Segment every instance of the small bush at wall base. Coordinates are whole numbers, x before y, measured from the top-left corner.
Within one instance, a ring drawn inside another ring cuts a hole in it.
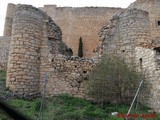
[[[104,102],[119,103],[123,104],[126,103],[130,104],[134,96],[137,89],[142,76],[133,69],[128,67],[126,63],[122,60],[114,56],[105,55],[101,58],[103,59],[94,67],[89,76],[88,93],[88,95],[96,101],[102,104],[103,107]]]

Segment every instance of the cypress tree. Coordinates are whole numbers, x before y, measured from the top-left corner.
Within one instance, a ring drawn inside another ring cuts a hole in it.
[[[79,38],[79,42],[78,55],[79,57],[83,57],[83,46],[82,37]]]

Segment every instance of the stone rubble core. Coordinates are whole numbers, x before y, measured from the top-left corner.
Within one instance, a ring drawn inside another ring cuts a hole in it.
[[[146,78],[150,85],[150,92],[148,95],[149,100],[146,101],[143,99],[146,104],[153,108],[155,111],[160,112],[160,59],[160,14],[160,0],[137,0],[125,9],[118,8],[92,7],[79,8],[63,7],[58,7],[54,5],[46,5],[41,8],[36,8],[29,5],[15,5],[11,3],[8,6],[4,30],[4,36],[0,38],[0,69],[7,70],[7,79],[6,86],[17,96],[25,97],[38,95],[42,93],[43,82],[45,73],[48,73],[49,79],[47,83],[47,88],[46,90],[47,96],[52,96],[64,93],[68,93],[74,96],[86,98],[86,89],[89,71],[90,72],[93,67],[100,59],[99,57],[104,54],[114,54],[124,59],[129,66],[135,66],[139,72],[144,73]],[[81,36],[84,44],[84,56],[89,58],[82,58],[76,57],[78,49],[78,41]]]

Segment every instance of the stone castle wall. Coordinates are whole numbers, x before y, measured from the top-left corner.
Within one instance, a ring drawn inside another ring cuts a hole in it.
[[[11,38],[9,37],[0,37],[0,69],[2,70],[6,70],[7,68],[8,54],[9,54],[10,46],[10,42]]]
[[[93,49],[98,50],[98,54],[109,53],[118,55],[125,59],[126,63],[132,65],[136,64],[137,69],[144,71],[147,79],[152,85],[150,93],[150,106],[159,112],[159,86],[160,71],[159,69],[160,61],[159,63],[160,47],[159,26],[160,22],[154,22],[159,20],[159,8],[158,10],[159,1],[155,0],[138,0],[127,9],[123,10],[118,8],[99,8],[95,7],[87,8],[81,8],[59,7],[46,5],[40,9],[33,7],[30,5],[19,5],[9,4],[9,7],[7,11],[5,27],[4,33],[4,37],[0,37],[0,59],[1,69],[7,69],[7,80],[6,84],[8,88],[16,94],[24,97],[37,94],[42,93],[44,76],[47,72],[49,77],[47,84],[47,95],[50,96],[62,93],[68,93],[74,96],[82,97],[86,97],[86,88],[89,72],[95,64],[99,61],[98,59],[73,57],[72,54],[77,55],[79,38],[82,37],[84,45],[84,55],[89,57],[94,56]],[[98,35],[98,30],[102,25],[106,25],[101,30]],[[98,45],[99,36],[101,38]],[[96,49],[97,43],[99,48]],[[112,14],[117,13],[116,16]]]
[[[9,57],[7,71],[7,87],[14,92],[19,94],[23,94],[25,95],[29,93],[29,94],[33,94],[39,92],[39,88],[35,86],[39,86],[39,75],[40,67],[39,69],[40,63],[40,52],[41,42],[43,38],[43,32],[42,34],[43,28],[43,21],[44,13],[35,8],[31,6],[23,5],[16,5],[14,11],[14,15],[12,23],[11,46],[9,53]]]
[[[148,96],[149,100],[147,101],[149,106],[153,108],[156,111],[160,111],[160,107],[157,105],[160,103],[159,98],[160,97],[159,90],[159,85],[160,87],[159,80],[160,80],[159,73],[160,75],[159,66],[159,55],[155,53],[159,53],[159,46],[160,46],[158,36],[156,39],[152,40],[152,35],[150,27],[150,18],[149,14],[145,11],[134,9],[126,9],[126,10],[114,16],[113,17],[110,24],[107,25],[102,28],[99,34],[101,42],[102,49],[103,53],[111,54],[115,54],[119,55],[120,58],[124,58],[127,64],[134,65],[139,71],[144,73],[148,82],[150,85],[150,93],[148,93]],[[156,48],[157,52],[153,49]]]
[[[160,79],[160,63],[159,65],[160,61],[160,55],[159,51],[158,51],[155,49],[151,49],[140,47],[136,47],[135,50],[135,60],[137,67],[139,70],[139,71],[144,73],[148,82],[150,90],[150,92],[147,92],[148,101],[147,101],[149,105],[150,106],[156,111],[160,112],[160,105],[159,107],[160,101],[160,81],[159,83]]]
[[[150,28],[152,40],[153,39],[157,38],[155,37],[160,37],[160,22],[158,24],[158,21],[160,21],[160,14],[159,15],[160,11],[159,7],[160,5],[160,1],[158,0],[137,0],[137,1],[131,4],[128,8],[129,9],[134,9],[134,8],[146,11],[149,13],[150,24]]]
[[[151,44],[150,36],[149,21],[148,13],[147,12],[135,9],[131,10],[126,10],[112,17],[114,18],[111,21],[111,23],[102,28],[102,29],[99,34],[102,44],[102,48],[104,53],[117,54],[125,58],[126,62],[132,64],[134,63],[135,51],[134,51],[136,46],[139,45],[146,45]]]
[[[41,44],[41,55],[40,59],[41,61],[40,68],[40,72],[39,91],[43,92],[42,91],[43,83],[45,74],[47,73],[49,79],[47,83],[47,95],[50,96],[56,95],[62,93],[68,93],[74,96],[77,96],[82,97],[86,95],[84,93],[85,89],[85,80],[83,80],[83,76],[89,73],[87,72],[93,67],[94,61],[91,59],[86,59],[71,57],[73,54],[70,49],[66,46],[65,45],[61,39],[62,38],[61,33],[59,28],[55,29],[54,22],[49,22],[47,21],[44,26],[43,29],[43,33],[44,37]],[[57,32],[57,38],[55,35]],[[57,31],[56,33],[54,32]]]
[[[19,4],[15,6],[14,15],[12,23],[12,29],[11,40],[10,46],[8,63],[7,70],[7,80],[6,84],[9,88],[15,95],[19,95],[22,97],[32,96],[37,95],[42,93],[43,83],[45,73],[47,73],[49,77],[47,84],[47,96],[55,95],[66,92],[74,96],[83,97],[85,96],[85,86],[86,81],[84,80],[93,66],[95,64],[96,60],[84,58],[79,58],[71,57],[73,54],[72,50],[68,48],[62,40],[62,34],[61,30],[55,23],[47,14],[40,10],[29,5],[21,5]]]
[[[14,11],[15,4],[9,3],[7,9],[5,21],[4,31],[3,36],[10,37],[11,36],[12,28],[12,23]]]
[[[65,93],[67,93],[73,96],[84,98],[86,97],[86,91],[87,83],[89,78],[88,77],[89,72],[93,69],[92,68],[98,60],[94,59],[81,58],[77,57],[67,57],[60,54],[56,55],[57,56],[49,54],[49,59],[47,59],[46,63],[41,66],[43,66],[41,70],[41,82],[42,80],[43,82],[45,73],[48,73],[48,77],[49,77],[47,84],[47,88],[46,93],[47,91],[47,96],[51,96],[60,94]],[[41,87],[43,86],[42,84]]]
[[[97,7],[81,7],[77,8],[67,7],[57,7],[54,5],[44,5],[43,9],[42,7],[41,9],[47,13],[60,27],[62,30],[62,34],[63,40],[67,45],[69,47],[73,50],[74,55],[77,56],[78,54],[78,52],[79,38],[82,37],[83,45],[84,57],[91,57],[95,56],[95,53],[93,52],[97,45],[99,39],[98,34],[99,29],[107,23],[108,23],[112,16],[116,13],[122,10],[123,9],[117,8]]]

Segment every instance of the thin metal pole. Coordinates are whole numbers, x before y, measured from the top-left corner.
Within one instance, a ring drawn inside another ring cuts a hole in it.
[[[46,86],[48,78],[48,74],[46,72],[45,77],[45,78],[43,82],[44,82],[43,91],[41,103],[40,110],[39,119],[37,120],[41,120],[42,117],[42,120],[43,120],[44,114],[43,110],[44,106],[44,102],[46,90]]]
[[[127,119],[128,116],[130,112],[135,101],[139,92],[141,85],[142,87],[143,79],[140,83],[140,84],[134,98],[128,111],[126,119]]]

